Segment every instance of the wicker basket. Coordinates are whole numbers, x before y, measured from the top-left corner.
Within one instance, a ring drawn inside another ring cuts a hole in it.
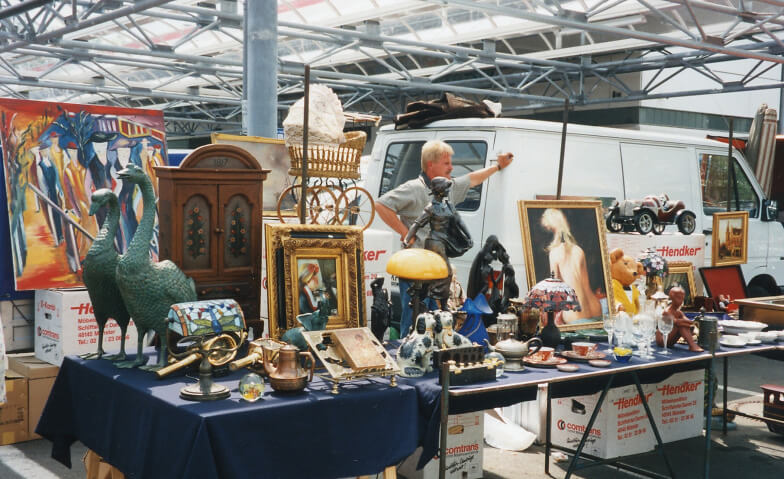
[[[359,169],[361,154],[367,139],[367,134],[362,131],[353,131],[345,133],[346,141],[335,147],[316,145],[308,147],[308,177],[327,177],[353,179],[360,179]],[[302,145],[293,145],[288,147],[291,164],[289,175],[294,176],[302,176],[302,162],[303,150]]]

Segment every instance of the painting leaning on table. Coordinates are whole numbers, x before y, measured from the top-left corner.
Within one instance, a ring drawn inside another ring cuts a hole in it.
[[[15,285],[17,290],[81,286],[81,263],[107,213],[103,209],[93,216],[89,215],[91,193],[100,188],[109,188],[119,197],[121,212],[116,242],[122,253],[130,242],[142,213],[141,193],[137,187],[118,178],[117,172],[132,162],[146,171],[157,188],[153,166],[168,164],[162,111],[8,99],[0,99],[0,140],[6,189]],[[157,261],[157,224],[151,247]]]

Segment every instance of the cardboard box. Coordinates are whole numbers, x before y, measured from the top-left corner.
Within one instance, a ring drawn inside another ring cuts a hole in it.
[[[27,379],[20,374],[10,369],[8,369],[4,378],[6,389],[6,403],[0,406],[0,445],[7,445],[28,440],[28,390]]]
[[[614,388],[609,391],[594,423],[583,450],[585,453],[602,458],[612,458],[642,453],[653,450],[656,443],[647,415],[634,385],[624,387]],[[601,392],[595,394],[556,399],[552,401],[551,434],[551,442],[555,445],[576,449],[586,428],[591,415],[598,402]],[[657,402],[655,385],[643,384],[643,391],[652,411],[660,410],[661,406]]]
[[[36,357],[53,365],[60,366],[65,356],[96,352],[98,337],[98,326],[94,319],[93,308],[87,290],[81,289],[36,290],[35,299],[35,335],[34,348]],[[104,331],[103,348],[107,354],[119,352],[121,339],[119,325],[113,320],[108,320]],[[126,335],[126,352],[134,353],[137,342],[137,332],[132,320]]]
[[[5,340],[6,351],[10,352],[26,350],[30,350],[34,347],[33,325],[34,313],[32,299],[22,299],[10,301],[0,301],[0,318],[2,323],[3,333]]]
[[[37,358],[30,354],[24,355],[12,355],[8,357],[10,368],[11,369],[21,374],[27,379],[28,387],[28,440],[41,438],[34,432],[48,398],[57,375],[59,371],[59,367],[52,365]]]
[[[447,453],[446,466],[446,478],[453,479],[475,479],[483,477],[484,418],[484,411],[454,415],[450,415],[448,421]],[[416,467],[422,452],[421,446],[398,467],[398,474],[409,479],[434,479],[439,477],[439,459],[435,457],[427,463],[423,469],[417,471]]]
[[[595,422],[584,449],[586,453],[603,458],[611,458],[647,452],[654,449],[656,441],[635,385],[610,389]],[[701,435],[703,424],[704,371],[702,369],[677,373],[658,383],[641,385],[663,442],[667,443]],[[553,400],[551,439],[553,444],[575,449],[601,393]]]
[[[651,410],[657,421],[657,427],[664,443],[690,438],[702,435],[704,416],[704,369],[675,373],[669,378],[656,385],[655,402],[659,408]]]

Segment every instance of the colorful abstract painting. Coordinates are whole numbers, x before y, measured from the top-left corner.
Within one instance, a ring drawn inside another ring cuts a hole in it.
[[[167,164],[163,115],[162,111],[5,99],[0,99],[0,143],[5,176],[15,283],[18,290],[82,286],[81,263],[108,212],[101,210],[90,216],[91,193],[101,188],[110,188],[119,198],[121,213],[116,242],[119,251],[124,252],[134,233],[142,214],[143,204],[138,186],[119,180],[117,173],[130,162],[142,167],[157,187],[153,166]],[[157,256],[157,226],[151,249],[153,256]]]

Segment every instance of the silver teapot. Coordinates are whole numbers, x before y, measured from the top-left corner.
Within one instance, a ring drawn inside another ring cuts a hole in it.
[[[510,333],[508,338],[498,341],[495,346],[491,345],[489,341],[485,340],[488,347],[491,351],[496,351],[502,354],[506,361],[504,368],[508,370],[516,371],[525,370],[522,361],[524,357],[534,354],[542,347],[542,342],[540,338],[536,337],[530,339],[524,342],[518,340],[514,338],[513,333]],[[535,343],[534,346],[530,346],[531,343]]]

